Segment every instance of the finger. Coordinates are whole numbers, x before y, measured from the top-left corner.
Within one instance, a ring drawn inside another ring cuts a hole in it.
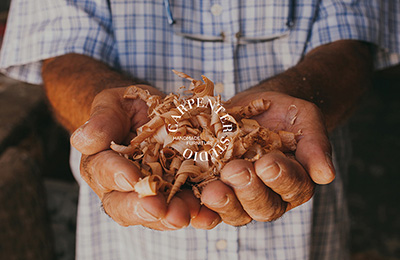
[[[230,225],[237,226],[245,225],[251,221],[251,217],[245,212],[233,191],[233,190],[221,181],[217,180],[210,183],[203,189],[201,197],[201,201],[210,209],[218,213],[221,217],[224,222]]]
[[[178,197],[173,197],[175,198],[172,198],[168,205],[168,209],[166,214],[164,218],[162,218],[160,222],[160,226],[164,230],[175,230],[183,228],[189,225],[191,216],[190,215],[189,207],[186,205],[185,201]]]
[[[335,177],[335,172],[331,157],[331,146],[329,141],[322,114],[315,104],[307,103],[300,111],[298,116],[304,118],[313,119],[311,120],[298,120],[295,129],[301,131],[302,133],[298,138],[298,142],[296,152],[296,158],[303,166],[315,183],[320,184],[327,184],[333,181]]]
[[[152,223],[158,223],[158,226],[163,226],[159,223],[163,217],[164,218],[167,213],[167,208],[165,198],[161,195],[139,198],[137,192],[126,192],[112,191],[105,194],[102,201],[104,211],[115,221],[122,226],[139,225],[144,225]]]
[[[211,210],[207,207],[203,205],[201,205],[200,209],[197,216],[196,216],[191,220],[191,224],[194,228],[201,229],[209,230],[212,229],[218,225],[222,220],[220,216],[215,212]]]
[[[191,190],[186,189],[181,191],[176,195],[184,201],[189,209],[191,217],[191,224],[194,228],[203,229],[212,229],[222,221],[219,215],[205,206],[200,204],[200,200],[196,198]]]
[[[74,132],[71,136],[71,144],[82,153],[90,155],[109,148],[112,140],[117,143],[121,143],[128,134],[132,126],[132,116],[135,115],[135,120],[136,128],[147,121],[146,106],[142,100],[124,100],[123,95],[125,88],[115,89],[105,90],[99,93],[95,98],[92,105],[91,115],[88,121]]]
[[[255,171],[264,184],[271,188],[275,192],[280,195],[283,200],[289,203],[288,210],[304,203],[310,199],[313,195],[315,185],[304,169],[299,163],[292,159],[287,158],[283,153],[277,151],[265,155],[255,162]]]
[[[71,144],[83,154],[93,154],[103,150],[108,149],[111,141],[121,142],[120,138],[126,135],[129,131],[129,121],[120,105],[120,98],[118,94],[122,95],[122,89],[118,91],[112,90],[114,91],[107,90],[100,92],[95,98],[92,104],[91,115],[89,120],[72,134],[71,139]]]
[[[308,136],[301,139],[298,143],[296,153],[296,158],[304,167],[307,171],[314,182],[318,184],[326,184],[330,183],[334,180],[335,176],[335,170],[332,162],[331,149],[327,138],[320,136],[315,135],[313,136]]]
[[[174,196],[181,198],[186,204],[189,210],[191,217],[191,218],[196,217],[199,211],[201,206],[200,204],[200,200],[195,197],[192,191],[187,189],[184,189],[180,191]]]
[[[286,211],[287,203],[282,200],[281,197],[269,188],[260,180],[256,174],[252,163],[245,160],[233,160],[224,167],[221,172],[221,180],[231,186],[244,209],[254,220],[261,221],[271,221],[276,219],[283,215]]]
[[[177,197],[174,197],[167,206],[165,198],[161,195],[139,198],[136,192],[125,193],[116,191],[112,191],[104,196],[102,201],[104,210],[113,220],[123,226],[142,225],[157,230],[175,230],[183,228],[189,225],[190,221],[190,213],[184,201]]]
[[[110,150],[107,150],[91,156],[83,155],[81,159],[81,176],[98,195],[101,199],[102,194],[109,192],[113,190],[124,192],[133,191],[134,184],[138,181],[141,176],[139,169],[131,162],[125,158]]]

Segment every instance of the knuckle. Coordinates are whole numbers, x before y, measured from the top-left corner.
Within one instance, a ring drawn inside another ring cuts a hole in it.
[[[106,169],[107,168],[103,167],[104,163],[109,163],[109,160],[113,158],[106,156],[107,151],[92,155],[83,155],[81,159],[80,169],[80,173],[83,180],[88,183],[90,187],[102,190],[103,191],[110,191],[110,189],[106,189],[101,183],[101,177]]]
[[[283,200],[290,202],[291,208],[296,207],[305,203],[311,199],[314,194],[315,190],[315,184],[311,182],[311,183],[303,185],[303,189],[297,192],[283,196],[282,197]]]
[[[121,225],[123,224],[120,220],[120,219],[116,217],[114,212],[114,208],[112,205],[112,192],[110,192],[104,194],[101,200],[102,205],[101,206],[105,214],[111,218],[116,222]]]
[[[126,227],[132,225],[131,221],[123,215],[123,212],[132,212],[132,208],[128,205],[132,203],[128,203],[122,212],[117,208],[120,208],[116,204],[116,199],[118,196],[118,192],[114,191],[112,191],[104,194],[101,200],[102,204],[102,208],[105,214],[107,215],[116,222],[120,225]]]
[[[81,159],[80,168],[80,174],[83,179],[83,180],[89,184],[91,184],[93,180],[92,179],[92,173],[90,165],[92,161],[93,157],[91,156],[86,155],[82,155]]]
[[[320,110],[320,109],[315,103],[311,102],[305,102],[304,106],[307,111],[319,114],[321,113]]]
[[[237,227],[243,226],[251,222],[252,220],[252,218],[251,217],[247,215],[244,215],[237,218],[227,217],[222,217],[222,220],[227,224]]]
[[[280,203],[266,215],[263,217],[265,217],[264,222],[267,222],[274,221],[281,217],[286,211],[288,205],[289,204],[281,200],[281,203]]]
[[[286,211],[286,210],[288,203],[282,200],[282,198],[277,194],[271,191],[271,192],[268,196],[264,201],[265,201],[263,205],[248,211],[249,215],[255,220],[263,222],[267,222],[275,220],[283,215]]]
[[[306,110],[308,115],[309,114],[313,116],[321,122],[324,122],[325,120],[323,114],[321,110],[316,104],[310,102],[306,105]]]
[[[100,100],[114,92],[114,89],[104,89],[102,90],[96,95],[94,100],[96,100],[94,101]]]

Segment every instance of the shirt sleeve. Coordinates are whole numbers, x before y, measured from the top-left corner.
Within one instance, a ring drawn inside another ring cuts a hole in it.
[[[400,63],[400,5],[399,1],[362,0],[363,1],[351,0],[321,0],[314,23],[312,27],[306,51],[307,52],[320,45],[339,40],[350,39],[363,41],[371,43],[375,46],[374,57],[374,63],[375,69],[382,69]]]
[[[0,54],[0,68],[3,73],[11,77],[34,84],[42,84],[41,69],[42,60],[69,53],[75,53],[87,55],[113,66],[117,64],[117,53],[114,41],[109,7],[106,0],[33,0],[13,0],[11,4],[7,23],[6,32]]]

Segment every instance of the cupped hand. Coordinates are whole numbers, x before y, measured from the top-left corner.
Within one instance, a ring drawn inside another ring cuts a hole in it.
[[[278,218],[288,211],[306,202],[313,196],[315,184],[327,184],[334,180],[335,174],[331,158],[331,148],[324,122],[323,117],[318,107],[307,101],[276,92],[243,92],[232,98],[230,106],[247,105],[253,100],[261,98],[272,101],[268,110],[254,118],[263,126],[273,130],[283,130],[302,134],[297,137],[298,144],[294,155],[288,156],[281,152],[277,151],[266,154],[254,163],[243,160],[234,160],[230,162],[222,169],[220,180],[212,182],[203,189],[201,200],[205,205],[219,214],[224,222],[236,226],[245,225],[252,220],[263,221],[271,221]]]
[[[135,130],[148,121],[146,103],[139,99],[123,99],[125,88],[115,88],[102,91],[93,100],[90,119],[73,133],[71,140],[72,145],[82,153],[81,166],[81,176],[101,199],[105,212],[114,220],[122,226],[140,225],[159,230],[173,230],[185,227],[190,224],[196,228],[209,229],[215,227],[220,221],[220,216],[200,203],[191,191],[183,191],[172,199],[168,205],[166,199],[161,195],[140,198],[133,188],[134,184],[142,177],[138,168],[131,162],[110,149],[111,140],[119,143],[128,142]],[[163,95],[158,90],[146,85],[137,86],[149,90],[151,94]]]

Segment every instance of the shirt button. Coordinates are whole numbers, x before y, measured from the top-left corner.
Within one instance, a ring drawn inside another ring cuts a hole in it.
[[[214,87],[215,87],[215,90],[217,94],[220,94],[224,92],[224,84],[222,83],[216,83]]]
[[[222,12],[223,9],[221,5],[219,4],[214,4],[211,8],[211,10],[210,8],[212,14],[215,16],[219,16]]]
[[[216,248],[219,250],[223,250],[227,248],[227,241],[223,239],[219,240],[216,242]]]

